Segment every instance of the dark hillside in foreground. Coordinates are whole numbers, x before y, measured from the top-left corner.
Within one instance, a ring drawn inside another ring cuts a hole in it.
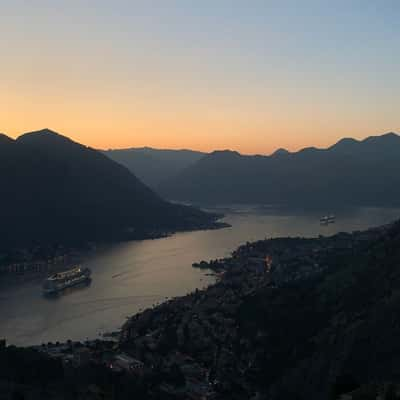
[[[397,339],[400,333],[400,223],[398,222],[378,239],[367,242],[349,250],[346,255],[332,253],[330,259],[333,268],[323,275],[307,281],[284,286],[279,290],[261,289],[243,303],[239,317],[242,333],[252,344],[260,348],[255,369],[256,373],[255,380],[269,395],[268,399],[328,399],[343,381],[352,382],[354,386],[376,382],[400,382],[400,375],[396,366],[400,364],[400,349]]]
[[[153,230],[159,232],[193,228],[210,225],[215,217],[195,209],[169,203],[162,199],[140,181],[127,169],[97,151],[74,142],[68,138],[48,130],[43,130],[22,135],[15,141],[5,136],[0,136],[0,184],[2,188],[2,196],[0,200],[0,216],[2,222],[0,228],[1,248],[18,245],[29,245],[46,242],[73,242],[116,239],[127,237],[140,237]]]
[[[326,149],[307,148],[295,153],[280,150],[269,156],[246,156],[230,151],[216,151],[204,157],[177,176],[159,185],[158,192],[170,199],[209,204],[232,204],[239,203],[304,205],[314,206],[318,205],[359,206],[391,206],[400,204],[400,137],[392,132],[381,136],[370,137],[362,141],[351,139],[344,139]]]
[[[143,148],[119,149],[103,151],[104,154],[113,160],[125,166],[140,179],[146,184],[153,188],[155,188],[162,182],[173,178],[185,169],[201,159],[206,154],[201,152],[189,150],[178,150],[156,149],[145,147]]]
[[[159,360],[168,372],[168,360],[177,360],[176,354],[182,353],[190,358],[179,362],[181,371],[192,370],[203,371],[203,384],[215,393],[215,399],[240,399],[258,398],[268,400],[331,400],[339,398],[339,394],[369,383],[400,382],[400,376],[397,366],[400,362],[400,348],[397,341],[400,331],[400,222],[389,227],[351,234],[339,234],[329,238],[304,239],[300,238],[263,240],[241,246],[231,258],[212,263],[207,267],[226,272],[220,282],[203,292],[197,292],[131,318],[124,327],[124,348],[144,361]],[[266,259],[273,259],[270,272],[265,271],[263,265]],[[152,337],[152,350],[148,350],[142,344],[148,337]],[[375,397],[354,397],[354,399],[375,399]],[[177,386],[172,391],[177,394],[181,389]],[[186,391],[192,388],[187,380]]]

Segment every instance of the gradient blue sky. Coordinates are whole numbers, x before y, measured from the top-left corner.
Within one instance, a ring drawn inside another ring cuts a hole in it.
[[[344,136],[362,137],[399,130],[400,82],[400,1],[132,1],[17,1],[2,0],[0,21],[1,86],[0,97],[0,129],[13,137],[25,131],[49,127],[90,146],[108,148],[148,145],[173,148],[187,147],[204,150],[230,148],[247,153],[269,153],[279,146],[295,150],[309,145],[326,146]]]

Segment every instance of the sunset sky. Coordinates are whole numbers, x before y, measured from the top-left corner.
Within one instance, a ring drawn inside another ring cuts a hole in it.
[[[208,150],[229,148],[246,153],[269,153],[279,146],[294,150],[311,145],[324,147],[345,136],[360,138],[389,131],[400,131],[400,0],[275,1],[259,0],[145,1],[1,0],[0,21],[1,86],[0,91],[0,131],[14,137],[21,133],[47,127],[64,134],[82,143],[99,148],[115,148],[139,146]]]

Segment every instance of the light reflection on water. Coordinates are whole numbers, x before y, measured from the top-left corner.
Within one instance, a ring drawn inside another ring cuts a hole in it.
[[[92,269],[92,283],[86,287],[73,288],[56,299],[45,299],[41,294],[41,282],[31,282],[2,291],[0,299],[0,337],[6,337],[9,343],[21,345],[37,344],[41,342],[72,339],[73,340],[98,337],[99,333],[118,329],[127,317],[141,310],[163,301],[167,298],[184,294],[212,283],[214,278],[199,270],[190,267],[193,262],[226,256],[242,243],[267,237],[329,235],[339,231],[349,231],[365,229],[393,221],[400,216],[400,209],[366,208],[336,211],[337,223],[322,227],[318,222],[322,214],[317,212],[274,210],[267,207],[266,208],[226,209],[226,219],[233,227],[220,230],[179,233],[171,237],[137,242],[128,242],[112,246],[88,260],[84,265]]]

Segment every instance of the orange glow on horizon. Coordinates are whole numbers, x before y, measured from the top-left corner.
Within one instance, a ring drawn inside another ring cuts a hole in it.
[[[395,107],[378,110],[365,98],[363,103],[357,103],[343,98],[343,92],[327,91],[323,88],[309,88],[300,93],[296,87],[286,86],[270,87],[254,84],[239,87],[234,81],[220,87],[213,81],[207,82],[213,90],[200,82],[181,79],[174,75],[168,81],[159,76],[148,76],[143,72],[142,81],[113,84],[107,74],[93,73],[91,81],[88,74],[71,73],[63,66],[63,80],[45,69],[38,71],[36,76],[23,75],[18,69],[13,72],[19,74],[20,81],[6,82],[0,94],[0,131],[14,137],[26,132],[42,129],[46,127],[67,136],[80,143],[99,149],[139,147],[146,146],[158,148],[190,149],[208,152],[219,149],[230,149],[246,154],[269,154],[279,148],[295,151],[308,146],[327,147],[343,137],[353,137],[359,139],[392,131],[398,131],[400,127]]]
[[[270,102],[260,109],[241,107],[241,99],[211,99],[198,102],[188,98],[186,104],[182,101],[170,104],[162,95],[150,102],[143,103],[127,98],[108,98],[101,100],[96,96],[89,97],[77,96],[78,100],[64,94],[60,100],[55,93],[43,93],[39,96],[13,96],[11,92],[6,95],[0,93],[0,131],[14,138],[25,132],[48,128],[67,136],[80,143],[99,149],[139,147],[147,147],[180,149],[184,148],[208,152],[220,149],[232,149],[244,154],[270,154],[278,148],[285,148],[292,152],[308,146],[327,147],[344,137],[352,137],[359,139],[392,131],[399,131],[399,126],[390,115],[368,120],[352,115],[345,115],[340,119],[335,115],[336,109],[331,111],[321,106],[305,105],[298,107],[285,106],[282,102]],[[318,120],[314,115],[318,112]]]

